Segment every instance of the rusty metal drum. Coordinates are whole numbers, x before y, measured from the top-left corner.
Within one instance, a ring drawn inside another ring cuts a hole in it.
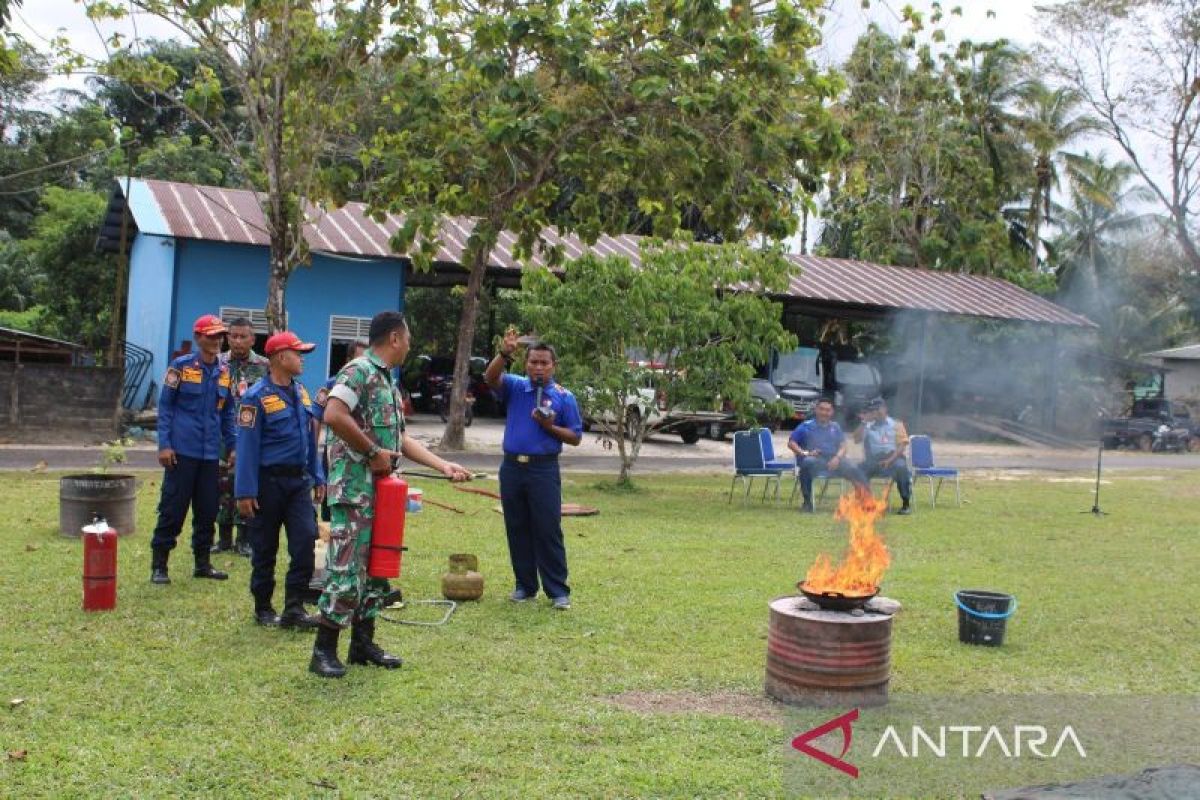
[[[79,537],[84,526],[91,524],[95,515],[102,516],[121,537],[133,534],[136,528],[136,502],[138,479],[131,475],[124,475],[95,473],[63,476],[60,480],[60,535],[70,537]]]
[[[860,614],[818,609],[795,595],[773,599],[769,605],[770,612],[765,689],[767,695],[784,703],[800,706],[879,706],[887,703],[890,674],[890,654],[892,619],[890,614],[868,612]]]

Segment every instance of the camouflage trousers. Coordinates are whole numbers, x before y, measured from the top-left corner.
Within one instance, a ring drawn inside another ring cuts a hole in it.
[[[373,619],[380,613],[390,586],[385,578],[371,578],[367,573],[373,515],[373,508],[342,504],[330,505],[331,515],[330,540],[326,554],[326,577],[318,608],[325,619],[345,629],[355,619]]]
[[[225,460],[221,460],[219,465],[218,480],[218,490],[219,496],[217,522],[218,526],[225,527],[245,524],[238,514],[234,492],[234,482],[235,468]]]

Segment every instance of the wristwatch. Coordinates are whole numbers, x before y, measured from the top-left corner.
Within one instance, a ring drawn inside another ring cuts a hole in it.
[[[382,448],[377,444],[372,444],[369,448],[364,455],[367,460],[373,459],[377,454],[381,452]]]

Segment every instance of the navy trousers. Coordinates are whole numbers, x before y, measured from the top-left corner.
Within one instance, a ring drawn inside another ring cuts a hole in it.
[[[172,469],[165,469],[158,510],[158,519],[151,541],[152,549],[173,550],[190,506],[192,513],[192,548],[194,553],[207,555],[213,542],[214,526],[218,509],[218,461],[197,459],[177,454],[177,463]]]
[[[510,556],[516,587],[531,596],[537,593],[539,576],[542,588],[550,598],[567,597],[570,593],[566,555],[561,524],[561,479],[557,461],[542,461],[523,464],[505,458],[499,470],[500,489]]]
[[[895,481],[900,495],[904,502],[908,502],[911,495],[911,475],[905,457],[901,456],[894,461],[890,468],[885,468],[879,461],[864,461],[859,468],[868,479],[879,476],[890,477]]]
[[[281,525],[285,528],[290,562],[285,581],[285,590],[290,593],[302,593],[307,590],[314,571],[314,546],[317,534],[316,523],[311,497],[311,480],[303,476],[274,476],[264,471],[259,472],[258,512],[247,522],[247,532],[252,547],[250,591],[254,598],[269,602],[275,589],[275,572]]]
[[[845,479],[857,486],[863,486],[867,484],[866,477],[848,459],[842,458],[836,470],[829,470],[828,465],[828,459],[810,456],[798,460],[800,483],[804,501],[808,503],[812,503],[812,488],[814,478],[819,474],[827,474]]]

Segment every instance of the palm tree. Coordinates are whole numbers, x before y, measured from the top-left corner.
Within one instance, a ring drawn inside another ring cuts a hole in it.
[[[1094,155],[1086,152],[1082,155],[1063,154],[1070,188],[1068,205],[1050,204],[1055,223],[1061,233],[1046,248],[1057,263],[1056,276],[1061,292],[1081,291],[1092,296],[1084,302],[1106,320],[1111,309],[1103,290],[1104,284],[1112,278],[1113,265],[1109,250],[1114,240],[1143,228],[1155,219],[1153,214],[1137,212],[1136,207],[1154,202],[1152,194],[1140,184],[1130,185],[1138,175],[1132,165],[1124,162],[1109,164],[1104,154]]]
[[[1085,114],[1074,114],[1082,99],[1073,89],[1062,87],[1052,89],[1034,78],[1025,82],[1018,92],[1018,106],[1021,112],[1018,123],[1034,155],[1034,171],[1026,234],[1031,254],[1031,270],[1037,272],[1039,265],[1041,223],[1050,216],[1051,205],[1051,192],[1058,184],[1057,160],[1062,150],[1073,141],[1098,126],[1097,121]]]

